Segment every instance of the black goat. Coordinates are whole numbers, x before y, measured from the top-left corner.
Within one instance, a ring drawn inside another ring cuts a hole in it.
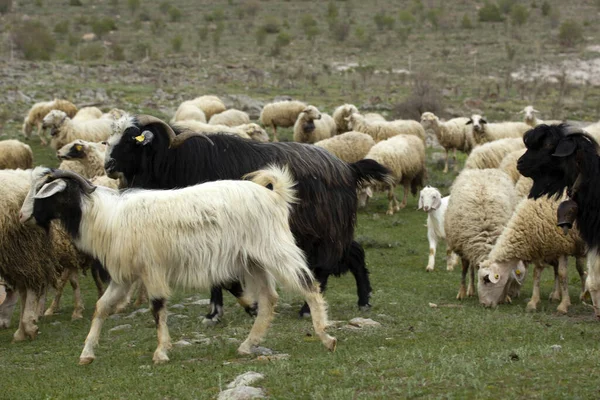
[[[274,163],[288,165],[297,183],[299,202],[293,207],[291,215],[291,227],[298,245],[306,254],[309,265],[324,290],[330,274],[338,275],[351,271],[356,279],[359,307],[368,309],[371,289],[362,248],[353,238],[357,203],[356,190],[360,185],[376,181],[382,182],[390,179],[388,170],[373,160],[363,160],[353,164],[347,164],[324,150],[311,145],[296,143],[259,143],[230,135],[218,134],[206,136],[187,131],[178,131],[159,119],[147,116],[121,119],[115,133],[109,140],[105,168],[109,177],[120,176],[125,179],[129,187],[170,189],[188,186],[204,182],[225,179],[240,179],[243,175]],[[214,288],[211,292],[211,311],[206,318],[212,321],[222,315],[222,297],[221,288]],[[239,299],[243,293],[240,284],[232,282],[227,289]],[[309,310],[305,302],[300,314],[307,314]],[[241,304],[251,313],[252,307],[240,300]]]
[[[582,238],[589,247],[588,258],[590,265],[587,287],[591,294],[597,318],[600,318],[600,259],[598,255],[600,246],[600,160],[598,143],[586,133],[575,129],[566,124],[558,125],[539,125],[527,132],[523,138],[527,148],[526,152],[518,161],[517,168],[522,175],[531,178],[535,181],[528,197],[537,198],[545,195],[559,197],[567,190],[568,202],[575,202],[576,206],[567,208],[567,212],[572,212]]]

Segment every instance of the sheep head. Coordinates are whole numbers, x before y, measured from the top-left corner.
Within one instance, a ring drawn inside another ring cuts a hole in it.
[[[317,108],[311,105],[309,105],[301,112],[305,115],[305,119],[311,120],[320,119],[321,119],[321,114]]]
[[[51,128],[51,136],[55,136],[57,134],[57,130],[68,117],[64,111],[58,110],[52,110],[43,118],[42,125],[43,129]]]
[[[78,139],[64,146],[57,151],[57,158],[60,160],[77,159],[81,159],[85,158],[89,153],[91,143],[85,141],[80,139]]]
[[[481,115],[475,114],[471,116],[471,118],[466,122],[466,126],[467,125],[473,124],[473,132],[479,134],[483,134],[484,130],[484,125],[488,123]]]
[[[422,189],[419,196],[418,205],[418,209],[422,209],[426,212],[437,210],[442,204],[442,198],[441,194],[437,189],[430,186],[426,186],[426,187]]]
[[[479,300],[481,304],[487,307],[494,307],[506,300],[513,282],[516,282],[519,286],[523,283],[527,271],[523,262],[518,260],[512,260],[505,262],[493,262],[486,260],[480,264],[478,274],[478,283],[477,287]]]

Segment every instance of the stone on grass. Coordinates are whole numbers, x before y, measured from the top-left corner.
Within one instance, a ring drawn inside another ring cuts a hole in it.
[[[141,308],[139,309],[134,311],[124,318],[133,318],[137,316],[137,315],[141,315],[146,313],[150,311],[149,308]]]
[[[253,371],[249,371],[245,373],[238,376],[231,382],[227,386],[228,389],[230,389],[241,386],[248,386],[252,385],[258,381],[264,379],[264,375]]]
[[[240,400],[261,399],[266,398],[264,390],[261,388],[256,388],[248,386],[241,386],[232,389],[228,389],[219,393],[218,400]]]
[[[176,346],[180,346],[182,347],[185,346],[189,346],[193,344],[183,339],[173,344]]]
[[[205,306],[210,304],[210,299],[202,299],[195,301],[189,304],[194,305],[198,305]]]
[[[378,322],[371,319],[367,319],[359,317],[358,317],[349,321],[349,325],[361,328],[366,327],[378,327],[382,324]]]
[[[126,324],[122,325],[119,325],[114,327],[109,330],[109,332],[116,332],[126,330],[131,328],[133,326],[130,324]]]
[[[252,354],[261,356],[269,356],[274,354],[273,350],[269,349],[265,347],[257,346],[258,347],[253,347],[251,350]]]

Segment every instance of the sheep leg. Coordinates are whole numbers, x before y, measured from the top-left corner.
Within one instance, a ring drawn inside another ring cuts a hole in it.
[[[238,348],[238,353],[244,355],[249,355],[252,351],[252,347],[258,345],[264,337],[274,315],[274,309],[278,299],[278,295],[270,278],[268,278],[264,272],[257,269],[252,270],[252,278],[248,273],[245,280],[248,285],[249,292],[254,294],[258,301],[258,313],[247,339]]]
[[[19,329],[15,333],[13,337],[13,342],[21,341],[27,338],[33,339],[37,336],[38,328],[36,324],[38,317],[38,309],[40,296],[41,295],[30,289],[22,289],[20,291],[22,304],[21,317]]]
[[[154,353],[153,358],[154,364],[161,364],[169,361],[167,352],[172,346],[167,324],[167,318],[166,299],[161,297],[162,298],[152,298],[151,305],[152,303],[152,311],[155,321],[157,329],[158,345]]]
[[[225,287],[236,299],[239,305],[244,308],[245,312],[251,316],[257,316],[257,305],[254,300],[246,296],[240,282],[239,282],[234,282],[229,285]]]
[[[119,303],[118,303],[114,309],[115,314],[116,313],[120,313],[124,312],[131,301],[131,299],[135,294],[139,288],[139,287],[142,283],[141,279],[138,279],[132,283],[129,287],[128,291],[125,297],[123,297]]]
[[[470,265],[470,269],[469,284],[467,290],[467,296],[470,297],[474,296],[475,292],[475,267],[474,265]]]
[[[335,351],[337,344],[337,339],[327,334],[324,329],[328,326],[327,307],[326,303],[317,287],[312,287],[304,290],[303,294],[310,307],[313,325],[315,332],[327,349],[331,351]]]
[[[89,364],[95,360],[94,347],[97,345],[99,337],[104,321],[115,307],[126,297],[131,284],[118,284],[113,281],[112,280],[107,289],[100,299],[96,302],[96,308],[92,320],[91,328],[85,341],[84,347],[79,360],[79,364],[83,365]]]
[[[445,164],[444,168],[443,173],[447,173],[448,171],[448,160],[449,158],[448,149],[444,149],[445,151]]]
[[[203,324],[209,325],[213,325],[219,322],[220,318],[223,314],[223,298],[222,287],[218,286],[213,286],[211,289],[210,308],[210,312],[204,317]]]
[[[38,297],[37,312],[37,316],[41,318],[44,314],[47,292],[47,288],[44,288],[42,292]]]
[[[534,267],[533,278],[533,289],[532,296],[530,300],[527,304],[526,309],[528,311],[536,311],[538,304],[540,300],[540,284],[541,276],[544,266],[540,263],[535,263]]]
[[[42,122],[38,122],[37,125],[37,133],[40,140],[43,145],[47,145],[47,141],[45,137],[45,131],[42,126]]]
[[[410,182],[406,182],[404,183],[403,198],[401,203],[398,207],[398,205],[396,205],[396,210],[402,209],[406,207],[408,194],[410,190]],[[397,199],[394,197],[396,204],[397,204]]]
[[[18,289],[20,301],[20,308],[19,323],[17,331],[13,334],[13,342],[22,341],[26,339],[24,324],[23,325],[25,311],[27,298],[27,290],[23,288]]]
[[[461,276],[461,283],[457,297],[458,300],[462,300],[467,297],[466,296],[466,276],[469,269],[469,262],[465,258],[461,258],[462,267]]]
[[[273,124],[272,126],[273,132],[273,142],[278,142],[277,129],[276,125]]]
[[[327,286],[328,280],[330,274],[323,270],[324,269],[319,268],[319,269],[312,271],[315,277],[318,282],[321,293],[325,291]],[[301,309],[299,313],[300,318],[307,317],[311,316],[311,311],[309,306],[307,302],[305,302]]]
[[[81,294],[80,287],[78,279],[78,272],[76,269],[71,275],[69,280],[74,292],[74,310],[71,316],[72,320],[81,319],[83,318],[83,314],[84,306],[83,302],[81,298]]]
[[[577,257],[576,260],[576,268],[579,275],[580,276],[581,286],[580,301],[584,301],[589,295],[589,294],[586,290],[586,280],[587,274],[585,270],[585,257]]]
[[[458,257],[450,248],[446,248],[446,253],[447,271],[453,271],[455,266],[458,262]]]
[[[65,285],[69,280],[70,275],[73,271],[65,269],[62,273],[57,285],[55,295],[51,304],[45,312],[43,316],[49,316],[53,315],[59,308],[61,297],[63,293]]]
[[[588,275],[586,281],[586,288],[588,289],[591,296],[595,312],[596,318],[600,321],[600,260],[597,248],[592,248],[588,253],[588,261],[587,259],[588,267]]]
[[[386,212],[387,215],[393,215],[394,213],[396,203],[397,203],[394,192],[394,185],[390,185],[388,188],[388,203],[389,201],[388,209]]]
[[[568,288],[568,278],[567,274],[568,260],[567,256],[561,256],[559,259],[559,274],[561,290],[562,298],[561,302],[557,308],[558,313],[566,314],[570,305],[571,305]]]
[[[430,272],[434,270],[435,263],[435,259],[437,244],[437,239],[436,235],[431,233],[431,228],[428,227],[428,234],[429,250],[429,254],[428,263],[426,267],[426,272]]]
[[[455,147],[453,150],[454,169],[454,171],[458,171],[457,153],[457,149]]]
[[[4,329],[9,328],[13,312],[15,307],[17,303],[18,294],[16,290],[7,290],[6,297],[4,301],[0,307],[0,329]]]
[[[551,301],[556,301],[560,300],[560,292],[559,271],[559,265],[556,261],[550,264],[553,266],[554,272],[554,288],[549,297],[550,302]]]

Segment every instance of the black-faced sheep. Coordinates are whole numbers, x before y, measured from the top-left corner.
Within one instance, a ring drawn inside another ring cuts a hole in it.
[[[293,139],[295,142],[306,143],[314,143],[332,137],[336,132],[336,126],[332,117],[319,111],[316,107],[309,105],[298,116],[293,129]]]
[[[33,153],[29,145],[23,143],[17,140],[4,140],[0,142],[0,169],[28,169],[33,167]]]
[[[259,120],[262,125],[266,127],[268,126],[272,127],[273,133],[273,141],[278,143],[277,127],[293,127],[298,117],[298,115],[308,106],[303,102],[298,101],[292,100],[294,101],[282,101],[266,104],[263,108],[260,115]]]
[[[77,139],[81,139],[93,142],[100,142],[105,140],[112,134],[112,120],[104,118],[100,118],[82,121],[76,121],[72,120],[62,111],[52,110],[44,119],[44,127],[51,127],[51,140],[50,145],[53,149],[57,150],[69,143]]]
[[[489,123],[481,115],[473,114],[466,124],[468,125],[472,125],[471,133],[475,144],[479,145],[501,139],[508,138],[522,138],[525,132],[532,128],[524,122],[511,122]]]
[[[75,172],[85,177],[90,179],[96,176],[105,175],[104,166],[104,162],[106,146],[103,144],[78,139],[67,144],[58,150],[56,155],[61,162],[59,169],[68,170]]]
[[[41,141],[44,145],[48,144],[46,138],[42,136],[43,131],[42,128],[43,119],[51,110],[62,110],[71,118],[75,116],[78,110],[74,104],[66,100],[60,99],[55,99],[48,102],[42,102],[36,103],[32,106],[24,120],[22,131],[23,135],[27,138],[29,138],[34,126],[37,126],[37,133]]]
[[[147,288],[157,329],[158,345],[153,357],[154,363],[163,363],[169,360],[166,352],[172,347],[167,322],[166,302],[174,286],[201,289],[238,280],[242,280],[249,295],[258,300],[258,315],[247,338],[238,348],[239,354],[248,354],[263,338],[273,317],[278,295],[275,287],[276,283],[303,295],[311,307],[314,330],[328,350],[335,350],[337,340],[326,333],[327,317],[326,305],[301,250],[295,243],[289,224],[290,205],[296,200],[291,174],[285,169],[272,167],[249,174],[248,180],[211,182],[176,190],[142,190],[120,193],[110,189],[94,186],[84,178],[71,172],[38,167],[33,171],[31,184],[34,191],[27,196],[21,209],[21,222],[32,220],[47,230],[53,220],[58,220],[70,234],[78,248],[105,262],[113,281],[97,303],[92,325],[80,357],[80,364],[90,364],[95,358],[94,350],[104,321],[110,312],[126,296],[130,285],[140,277]],[[149,131],[141,134],[147,138],[152,135]]]

